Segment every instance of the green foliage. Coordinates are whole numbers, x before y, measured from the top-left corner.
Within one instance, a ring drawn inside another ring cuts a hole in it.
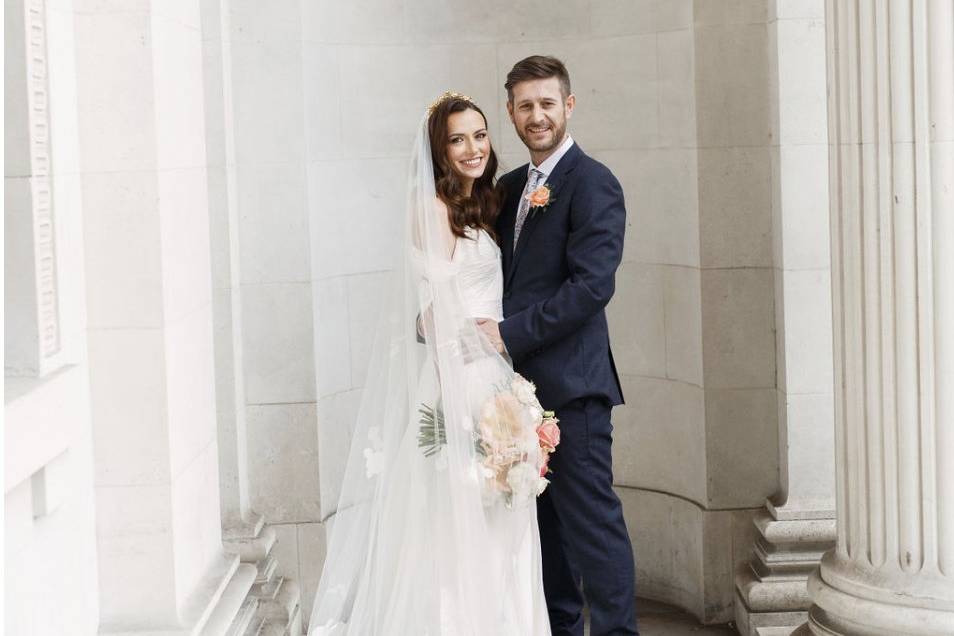
[[[447,443],[446,431],[443,412],[439,406],[432,407],[426,404],[422,404],[418,411],[421,415],[420,426],[418,433],[418,446],[423,450],[425,457],[430,457],[438,453],[443,445]]]

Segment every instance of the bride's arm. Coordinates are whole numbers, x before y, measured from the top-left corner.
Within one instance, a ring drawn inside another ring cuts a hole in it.
[[[435,224],[433,230],[432,240],[436,245],[429,245],[428,239],[424,238],[425,251],[433,252],[435,256],[448,262],[452,261],[456,245],[456,238],[451,229],[449,208],[439,197],[435,197],[433,202]],[[425,324],[432,321],[430,306],[422,306],[416,320],[418,341],[424,343]],[[422,232],[428,232],[427,227]]]
[[[442,253],[448,260],[452,260],[456,245],[456,238],[451,229],[450,212],[447,206],[439,197],[435,197],[434,203],[437,222],[436,226],[438,238]]]

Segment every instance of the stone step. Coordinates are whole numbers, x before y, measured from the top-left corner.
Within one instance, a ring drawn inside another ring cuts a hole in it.
[[[266,558],[258,563],[258,571],[255,583],[261,585],[271,581],[278,567],[278,560],[270,553]]]
[[[270,622],[280,622],[289,623],[299,610],[300,604],[300,589],[296,582],[283,577],[276,580],[274,585],[268,583],[262,590],[262,595],[258,596],[261,602],[259,608],[259,615],[264,617]]]
[[[271,527],[265,527],[256,537],[223,541],[224,548],[233,554],[237,554],[243,563],[257,564],[268,556],[277,539],[276,531]]]
[[[251,621],[244,635],[242,636],[263,636],[266,622],[264,618],[256,615]]]
[[[258,599],[247,596],[241,607],[230,628],[227,632],[227,636],[246,636],[251,625],[256,622],[255,618],[259,603]]]
[[[284,577],[279,577],[263,583],[258,583],[254,585],[251,591],[252,595],[264,601],[274,601],[278,594],[284,581]]]
[[[256,571],[253,566],[246,564],[239,564],[232,575],[202,630],[203,636],[225,636],[231,633],[232,625],[240,613],[255,579]]]
[[[259,536],[265,525],[265,517],[256,513],[252,513],[249,519],[238,524],[223,528],[223,540],[227,542],[241,540],[249,540]]]
[[[296,607],[295,615],[289,621],[268,621],[263,631],[262,636],[302,636],[302,620],[300,607]]]

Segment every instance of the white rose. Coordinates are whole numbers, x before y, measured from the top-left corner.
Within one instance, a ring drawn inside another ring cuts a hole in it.
[[[520,439],[518,445],[519,452],[530,457],[536,457],[539,453],[540,444],[539,439],[535,431],[527,431]]]
[[[518,501],[534,497],[541,493],[546,485],[539,482],[546,482],[539,475],[539,471],[533,464],[526,462],[521,462],[511,467],[507,476],[507,482],[513,494],[513,500]]]
[[[523,404],[532,406],[538,404],[535,394],[536,386],[531,382],[519,375],[515,375],[511,385],[511,391]]]
[[[528,407],[534,426],[538,426],[542,422],[543,412],[542,408],[538,406],[531,406]]]

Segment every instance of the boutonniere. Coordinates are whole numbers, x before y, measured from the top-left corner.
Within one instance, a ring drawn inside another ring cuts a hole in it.
[[[545,183],[545,184],[539,186],[534,190],[525,196],[525,198],[530,204],[530,208],[533,209],[539,208],[544,209],[552,203],[555,199],[550,197],[552,193],[550,185]]]

